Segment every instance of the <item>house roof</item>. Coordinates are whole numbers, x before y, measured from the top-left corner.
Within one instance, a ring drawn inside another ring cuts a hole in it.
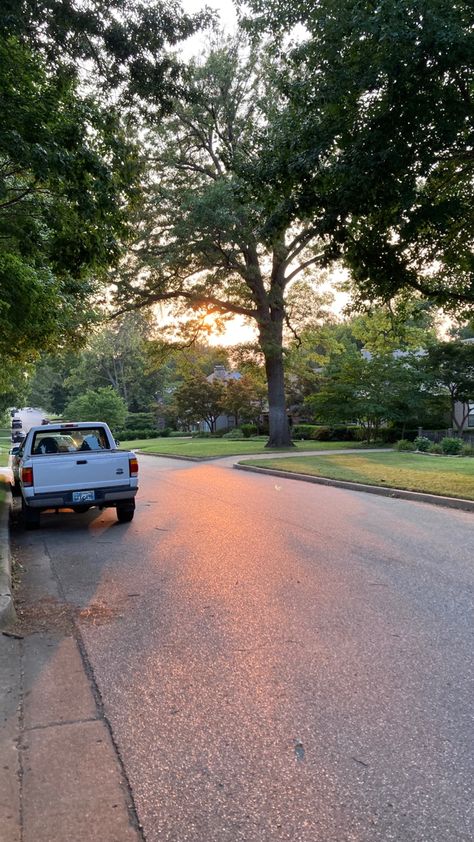
[[[243,376],[238,372],[234,371],[234,372],[227,371],[223,365],[214,365],[214,372],[212,373],[206,378],[208,382],[213,382],[216,380],[224,381],[233,380],[240,380]]]

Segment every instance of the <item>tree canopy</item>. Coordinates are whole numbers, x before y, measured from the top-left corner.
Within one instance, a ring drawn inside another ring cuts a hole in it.
[[[269,446],[291,443],[285,407],[282,347],[283,329],[287,319],[287,292],[293,282],[319,263],[319,244],[313,224],[294,226],[286,208],[286,196],[277,182],[268,185],[256,196],[253,181],[248,179],[248,161],[262,158],[263,129],[279,109],[265,60],[252,51],[244,49],[237,39],[216,44],[202,61],[189,68],[187,97],[175,100],[171,116],[149,131],[146,142],[149,153],[150,174],[145,216],[140,215],[137,243],[117,277],[117,301],[121,307],[142,306],[164,301],[180,301],[190,308],[241,315],[256,322],[267,375],[270,425]],[[279,206],[279,226],[268,226],[271,214],[265,205]]]
[[[380,0],[324,0],[309,4],[303,0],[248,0],[255,17],[246,19],[249,29],[270,32],[280,51],[279,86],[283,100],[280,116],[268,132],[266,175],[261,169],[258,185],[281,179],[296,218],[312,219],[326,239],[327,260],[340,255],[351,269],[355,287],[361,298],[388,300],[403,288],[414,289],[444,306],[473,308],[474,302],[473,207],[472,200],[474,107],[474,9],[470,0]],[[288,30],[296,24],[304,25],[304,35],[288,47]]]
[[[141,172],[133,117],[145,96],[149,113],[165,111],[180,77],[178,65],[163,49],[193,33],[204,17],[191,18],[182,14],[177,4],[151,3],[110,0],[100,3],[78,0],[4,0],[0,10],[0,240],[0,356],[22,366],[36,358],[39,352],[56,348],[71,339],[82,340],[97,308],[100,286],[128,240],[131,209],[137,205]],[[14,379],[3,378],[4,395],[15,387]]]

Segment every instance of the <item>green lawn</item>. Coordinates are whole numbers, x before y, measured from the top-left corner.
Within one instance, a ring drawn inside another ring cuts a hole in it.
[[[387,453],[337,454],[330,456],[293,458],[262,460],[250,460],[245,463],[255,466],[355,482],[425,492],[447,496],[474,499],[474,458],[466,458],[425,456],[420,454],[391,452]]]
[[[265,450],[266,437],[239,441],[215,438],[177,438],[173,437],[144,440],[120,441],[120,449],[127,449],[138,450],[148,453],[163,455],[185,456],[207,458],[205,457],[242,455],[269,452]],[[295,448],[297,450],[333,451],[334,450],[358,448],[362,446],[360,442],[332,442],[298,441]],[[283,451],[288,452],[288,448],[282,448]]]
[[[0,466],[4,466],[8,464],[8,454],[10,449],[12,445],[10,437],[0,437]]]

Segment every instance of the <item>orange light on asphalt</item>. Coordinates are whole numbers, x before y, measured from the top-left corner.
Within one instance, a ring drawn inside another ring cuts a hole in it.
[[[22,482],[25,487],[29,487],[33,486],[33,467],[25,467],[21,469],[21,478]]]

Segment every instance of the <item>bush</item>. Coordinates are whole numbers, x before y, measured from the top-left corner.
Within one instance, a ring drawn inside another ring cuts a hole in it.
[[[414,441],[415,449],[421,452],[427,452],[431,444],[430,439],[424,436],[417,436]]]
[[[193,438],[210,438],[212,434],[208,431],[196,431],[198,432],[194,432],[191,434]]]
[[[126,417],[124,425],[125,429],[130,429],[135,430],[139,429],[156,430],[156,420],[155,415],[151,412],[129,412]]]
[[[313,431],[318,429],[318,425],[306,424],[295,424],[292,429],[292,437],[299,440],[310,439]]]
[[[433,442],[435,443],[431,443],[428,449],[428,452],[432,454],[442,454],[442,449],[441,444]]]
[[[172,431],[171,432],[171,428],[167,427],[166,427],[158,431],[158,435],[162,437],[169,437]]]
[[[415,446],[413,442],[407,439],[401,439],[395,443],[395,449],[399,451],[415,451]]]
[[[461,452],[462,457],[463,456],[470,457],[474,457],[474,445],[470,444],[463,444]]]
[[[444,437],[440,442],[443,454],[448,455],[459,455],[462,449],[463,445],[462,440],[458,438],[450,437]]]
[[[403,427],[402,425],[398,424],[394,424],[393,427],[385,428],[391,431],[391,434],[395,437],[391,440],[395,442],[401,438],[412,441],[418,436],[418,428]]]
[[[127,415],[127,408],[124,400],[110,385],[95,390],[91,389],[69,401],[64,412],[65,416],[76,421],[103,421],[112,429],[123,429],[125,425],[125,419]]]
[[[248,423],[241,425],[241,430],[244,437],[245,438],[249,438],[252,436],[257,435],[258,431],[256,425]]]
[[[120,429],[115,431],[115,437],[122,441],[123,440],[132,440],[149,439],[156,438],[159,434],[157,430],[149,430],[131,429],[126,428]]]
[[[244,438],[242,430],[239,428],[233,428],[233,429],[223,435],[223,439],[228,439],[235,440]]]
[[[188,432],[173,430],[169,432],[169,437],[190,437],[192,434]]]

